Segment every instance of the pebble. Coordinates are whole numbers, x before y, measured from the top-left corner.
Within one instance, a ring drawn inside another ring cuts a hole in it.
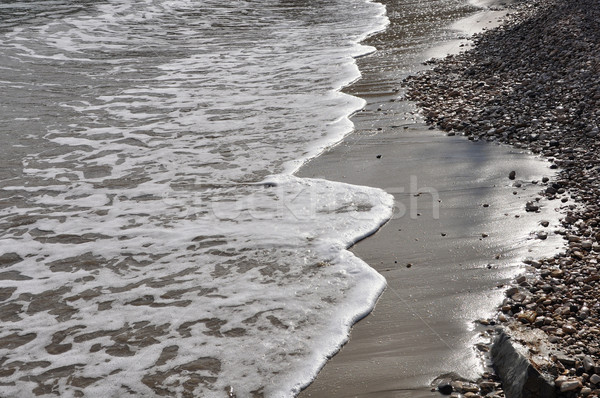
[[[573,326],[569,324],[564,324],[562,328],[563,332],[569,334],[573,334],[577,332],[577,331],[574,326]]]
[[[581,242],[581,248],[587,250],[591,250],[593,245],[593,242],[589,240],[588,240]]]
[[[529,212],[535,212],[539,211],[539,206],[533,202],[532,201],[528,201],[526,204],[526,211]]]
[[[438,384],[437,389],[441,394],[445,395],[449,395],[453,392],[453,388],[450,380],[443,380]]]
[[[583,367],[586,372],[593,372],[595,367],[595,363],[593,359],[589,356],[584,356],[583,361]]]
[[[560,391],[562,392],[566,392],[575,390],[582,387],[582,385],[580,381],[576,379],[574,380],[569,380],[565,381],[560,384]]]
[[[593,374],[589,379],[592,384],[596,385],[600,384],[600,375],[597,374]]]

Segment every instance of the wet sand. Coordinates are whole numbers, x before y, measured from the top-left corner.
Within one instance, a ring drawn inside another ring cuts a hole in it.
[[[474,347],[484,327],[473,322],[494,312],[503,295],[502,286],[525,269],[521,259],[545,255],[562,246],[561,238],[552,232],[558,221],[557,203],[541,200],[542,212],[536,213],[525,212],[525,203],[538,197],[539,185],[531,183],[553,175],[548,162],[506,146],[470,141],[463,137],[449,137],[437,130],[430,130],[415,113],[415,105],[397,99],[402,96],[397,91],[403,78],[421,68],[420,62],[457,46],[456,35],[443,30],[416,29],[418,18],[413,19],[414,38],[402,33],[411,27],[402,26],[404,11],[389,3],[387,9],[393,23],[386,32],[368,40],[380,50],[373,55],[358,60],[364,78],[346,90],[369,101],[364,110],[352,117],[357,130],[342,143],[308,164],[297,175],[304,177],[318,177],[355,184],[380,187],[395,195],[398,204],[396,216],[377,233],[353,247],[353,252],[385,276],[389,284],[373,312],[354,327],[349,342],[323,369],[313,384],[302,393],[301,397],[427,397],[438,395],[430,391],[429,382],[442,374],[454,371],[465,378],[476,379],[482,370],[482,362]],[[448,12],[440,17],[434,1],[427,21],[448,24],[470,11],[464,8],[462,15]],[[535,239],[533,232],[545,229],[549,235],[548,240]],[[480,14],[475,21],[493,21],[498,14]],[[434,42],[445,39],[445,44],[434,49]],[[511,181],[507,175],[514,170],[518,177]],[[551,221],[546,229],[540,225],[542,219]],[[472,29],[474,20],[470,19],[467,26]]]

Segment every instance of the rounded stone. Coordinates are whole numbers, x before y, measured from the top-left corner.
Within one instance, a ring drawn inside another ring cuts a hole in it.
[[[449,395],[453,392],[453,388],[450,380],[443,380],[438,384],[437,389],[441,394],[445,395]]]

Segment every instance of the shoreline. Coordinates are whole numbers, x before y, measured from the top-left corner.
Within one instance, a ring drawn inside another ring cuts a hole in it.
[[[434,378],[456,369],[473,382],[482,373],[480,353],[474,352],[473,345],[487,331],[473,323],[478,317],[489,316],[502,300],[502,287],[523,270],[519,260],[536,250],[540,253],[558,249],[559,242],[552,233],[544,242],[529,235],[535,224],[553,218],[552,209],[546,207],[543,213],[526,213],[522,208],[523,200],[534,200],[538,181],[552,175],[546,164],[506,147],[476,144],[459,137],[448,138],[438,131],[433,131],[415,115],[416,109],[411,104],[398,100],[399,82],[408,75],[423,69],[421,62],[432,56],[442,56],[447,48],[443,46],[417,53],[412,49],[400,48],[399,53],[413,58],[399,66],[384,44],[398,45],[397,32],[383,32],[371,38],[367,44],[378,48],[379,53],[358,60],[364,77],[345,91],[368,100],[367,107],[352,118],[357,129],[341,143],[306,165],[296,174],[301,177],[318,177],[360,185],[404,190],[396,193],[397,203],[406,205],[407,215],[394,218],[372,237],[356,244],[351,251],[387,277],[388,286],[373,312],[353,327],[349,343],[327,363],[313,384],[301,393],[301,397],[393,396],[420,397],[432,396],[429,385]],[[442,195],[441,218],[433,218],[433,194],[429,203],[423,201],[429,193],[417,190],[433,186]],[[520,184],[517,190],[507,177],[512,168],[518,168]],[[460,181],[447,184],[436,172],[441,169]],[[443,317],[449,303],[464,307]],[[511,229],[518,238],[516,244],[502,235]],[[415,192],[411,187],[411,176],[419,177]],[[508,220],[507,214],[519,221],[517,228]],[[451,274],[450,279],[438,277],[443,271]],[[410,207],[417,193],[416,210]],[[429,307],[442,319],[432,317]],[[424,160],[431,170],[423,170]]]
[[[477,37],[478,45],[469,53],[443,60],[432,70],[409,81],[409,96],[420,101],[429,122],[452,134],[466,135],[471,140],[496,141],[537,152],[552,163],[552,167],[560,170],[555,179],[549,180],[539,195],[553,203],[560,203],[562,208],[561,224],[555,232],[564,238],[566,249],[554,256],[528,261],[530,273],[515,282],[503,302],[495,319],[504,326],[503,330],[543,357],[546,363],[540,370],[551,380],[557,396],[582,397],[600,395],[600,332],[598,328],[600,303],[599,267],[600,253],[600,190],[598,184],[600,97],[600,28],[589,21],[597,21],[600,15],[595,3],[585,0],[578,0],[566,3],[536,1],[519,9],[512,22],[500,29]],[[539,341],[535,342],[521,339],[520,333],[534,333]],[[459,88],[448,76],[458,77],[461,83]],[[468,101],[475,96],[479,99],[479,105]],[[443,94],[452,93],[452,99]],[[540,351],[540,345],[549,347]]]

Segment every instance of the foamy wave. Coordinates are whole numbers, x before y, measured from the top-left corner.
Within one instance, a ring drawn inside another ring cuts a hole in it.
[[[2,33],[0,80],[12,119],[3,126],[6,164],[19,164],[2,183],[0,258],[1,358],[3,393],[9,396],[39,395],[88,396],[156,395],[222,397],[232,390],[239,396],[292,396],[313,378],[317,370],[345,339],[351,324],[368,312],[386,283],[382,277],[345,249],[355,241],[373,232],[391,215],[392,197],[380,190],[315,179],[300,179],[290,175],[300,164],[342,138],[352,127],[347,115],[361,107],[363,101],[336,91],[359,75],[351,56],[368,51],[355,42],[384,23],[381,6],[352,0],[353,10],[344,1],[323,3],[319,9],[298,8],[276,1],[227,5],[207,0],[202,8],[195,1],[149,1],[107,2],[65,17],[49,19]]]

